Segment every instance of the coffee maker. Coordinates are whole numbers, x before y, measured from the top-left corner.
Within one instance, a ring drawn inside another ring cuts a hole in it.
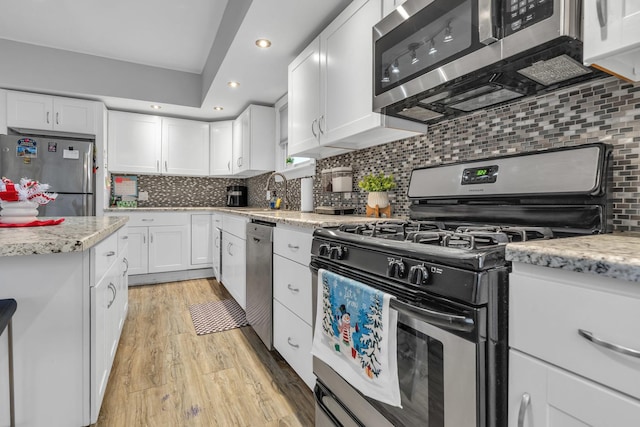
[[[247,196],[248,192],[246,186],[236,185],[227,186],[227,201],[226,205],[229,207],[242,207],[247,206]]]

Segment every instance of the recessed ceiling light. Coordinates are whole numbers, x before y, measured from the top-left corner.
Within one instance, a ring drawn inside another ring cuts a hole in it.
[[[222,111],[223,109],[223,107],[219,106],[215,106],[212,108],[216,111]]]
[[[150,106],[152,109],[156,109],[157,110],[163,108],[159,105],[153,104]]]
[[[238,87],[239,85],[240,87],[240,83],[236,81],[230,81],[227,83],[229,87],[234,88]]]
[[[263,48],[269,48],[271,45],[271,41],[267,39],[259,39],[255,42],[258,47]]]

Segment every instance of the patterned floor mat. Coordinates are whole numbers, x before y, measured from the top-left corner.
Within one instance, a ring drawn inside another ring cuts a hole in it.
[[[217,301],[191,305],[189,308],[194,326],[197,335],[203,335],[218,332],[249,325],[246,319],[245,313],[241,307],[232,299]]]

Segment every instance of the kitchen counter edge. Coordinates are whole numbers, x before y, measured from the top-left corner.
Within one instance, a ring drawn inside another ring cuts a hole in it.
[[[577,272],[592,274],[634,282],[640,282],[640,233],[620,233],[604,234],[546,240],[537,240],[525,242],[511,243],[506,246],[506,259],[510,261]]]
[[[129,218],[125,216],[105,216],[101,217],[67,217],[63,223],[53,226],[31,227],[0,228],[0,256],[5,257],[12,256],[33,255],[77,252],[84,251],[89,249],[125,225]]]
[[[386,220],[386,218],[378,218],[368,217],[361,215],[328,215],[296,211],[278,210],[270,210],[261,208],[245,207],[157,207],[153,208],[113,208],[105,209],[105,213],[109,214],[116,213],[128,214],[137,212],[141,213],[148,212],[210,212],[239,215],[254,219],[281,224],[285,224],[295,226],[312,228],[323,227],[332,227],[344,224],[355,224],[372,222],[382,220]],[[406,218],[397,216],[389,219],[391,220],[403,220]]]

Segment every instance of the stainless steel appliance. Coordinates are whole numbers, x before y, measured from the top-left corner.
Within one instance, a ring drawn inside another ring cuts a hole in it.
[[[246,317],[248,322],[269,350],[273,349],[273,311],[272,307],[273,289],[273,269],[272,265],[273,241],[272,237],[274,224],[255,220],[247,224],[246,253]]]
[[[246,186],[236,185],[227,186],[227,207],[242,207],[247,206],[248,190]]]
[[[314,358],[316,413],[316,425],[463,427],[469,426],[494,427],[506,426],[508,344],[507,339],[509,263],[504,259],[504,247],[509,242],[607,232],[607,172],[610,168],[611,147],[603,144],[588,145],[413,170],[409,186],[410,220],[403,222],[383,222],[314,230],[311,266],[315,297],[317,290],[317,270],[323,268],[394,295],[391,307],[398,311],[397,356],[402,408],[392,407],[364,396],[318,358]]]
[[[0,175],[16,181],[24,177],[51,185],[51,192],[59,193],[57,199],[45,205],[39,207],[39,216],[95,216],[94,147],[93,141],[87,140],[31,135],[0,135]]]
[[[408,0],[376,25],[373,32],[374,52],[374,110],[388,115],[423,123],[430,123],[462,114],[605,75],[582,65],[582,0]]]

